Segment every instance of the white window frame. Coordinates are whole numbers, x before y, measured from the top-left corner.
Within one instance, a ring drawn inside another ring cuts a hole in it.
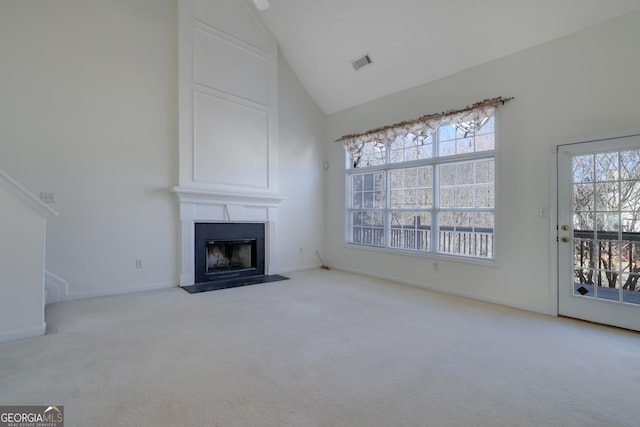
[[[473,264],[497,266],[498,254],[498,212],[499,200],[498,123],[497,114],[494,115],[493,150],[477,151],[468,153],[445,156],[437,156],[440,142],[440,127],[433,132],[432,157],[424,159],[392,163],[390,162],[391,150],[387,149],[385,163],[380,165],[354,168],[351,155],[348,151],[346,157],[345,190],[346,215],[345,232],[345,246],[351,248],[429,258],[450,260]],[[432,166],[432,203],[430,208],[406,208],[405,211],[430,213],[431,217],[431,243],[429,251],[422,251],[392,247],[390,243],[390,235],[391,231],[390,218],[391,213],[404,210],[391,208],[389,177],[390,171],[416,168],[424,166]],[[493,208],[441,208],[439,201],[439,167],[442,165],[489,159],[493,160],[494,170],[494,180],[493,184],[494,196]],[[492,257],[484,257],[439,251],[439,213],[444,212],[492,212],[493,219]],[[353,192],[352,185],[352,175],[370,173],[384,170],[386,175],[385,182],[386,199],[384,208],[369,210],[377,212],[384,212],[384,242],[382,246],[355,242],[351,241],[353,227],[352,220],[354,211],[368,211],[364,208],[352,208],[352,201]]]

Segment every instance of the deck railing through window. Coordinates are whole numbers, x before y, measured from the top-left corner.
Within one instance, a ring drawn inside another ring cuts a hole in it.
[[[618,232],[611,232],[597,231],[597,239],[594,239],[594,231],[585,231],[575,230],[574,235],[574,275],[576,283],[591,285],[608,288],[620,288],[631,291],[640,291],[638,280],[640,276],[640,233],[634,232],[622,232],[622,240],[618,243],[620,237]]]
[[[438,247],[436,253],[472,256],[488,258],[493,258],[494,238],[493,229],[483,228],[474,228],[467,227],[463,228],[441,227],[438,234]],[[432,250],[431,226],[407,227],[391,226],[389,247],[424,252],[428,252]],[[385,247],[385,228],[353,228],[353,243],[361,243]]]

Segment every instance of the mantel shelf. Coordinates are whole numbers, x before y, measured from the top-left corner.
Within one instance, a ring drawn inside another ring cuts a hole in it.
[[[229,203],[238,203],[246,205],[276,206],[286,198],[278,194],[270,193],[243,193],[239,192],[235,193],[207,189],[178,186],[171,190],[177,194],[181,202],[206,204],[209,203],[219,203],[222,201]]]

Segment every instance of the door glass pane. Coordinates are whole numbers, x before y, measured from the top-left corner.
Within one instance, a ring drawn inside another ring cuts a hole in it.
[[[640,149],[637,150],[625,151],[620,152],[620,180],[637,180],[640,175]]]
[[[623,233],[623,237],[621,249],[622,269],[623,272],[620,286],[622,287],[623,301],[629,303],[640,304],[640,283],[638,283],[640,276],[640,241],[639,237],[640,233],[633,232]]]
[[[572,162],[573,166],[573,183],[591,183],[595,181],[594,174],[594,155],[585,155],[583,156],[578,156],[574,157]]]
[[[578,211],[573,213],[573,221],[574,233],[582,232],[582,234],[576,237],[585,237],[594,238],[594,232],[593,234],[595,219],[595,215],[590,212],[584,212]]]
[[[574,281],[573,294],[611,301],[619,301],[631,303],[640,303],[640,289],[637,283],[640,272],[640,150],[627,150],[575,156],[572,160],[573,194],[573,261]]]
[[[599,153],[595,155],[595,165],[596,181],[615,181],[619,178],[618,173],[619,169],[618,162],[618,152],[610,152],[608,153]]]
[[[573,295],[594,298],[594,287],[593,283],[588,283],[593,277],[593,270],[586,270],[582,271],[575,271]],[[580,282],[584,276],[586,283],[580,283]]]
[[[596,228],[598,232],[598,236],[603,236],[607,235],[609,239],[616,235],[620,227],[619,222],[619,215],[615,211],[610,213],[600,213],[596,214]],[[613,235],[610,234],[613,233]]]
[[[574,211],[591,211],[594,209],[595,203],[594,184],[573,184],[573,193]]]
[[[604,182],[600,183],[596,183],[596,195],[595,193],[596,207],[596,211],[617,211],[619,208],[619,187],[617,182]]]
[[[621,190],[620,192],[622,196],[621,199],[621,210],[626,211],[630,211],[635,214],[634,218],[636,222],[640,222],[637,218],[638,210],[640,202],[640,181],[622,181],[620,184]]]
[[[640,291],[638,288],[640,285],[638,282],[640,278],[640,274],[623,274],[623,302],[628,303],[636,304],[640,304]]]
[[[640,232],[640,222],[638,216],[638,211],[634,211],[620,212],[620,221],[623,234],[624,233],[635,233]]]
[[[600,240],[598,247],[598,280],[596,284],[602,289],[617,289],[619,284],[620,268],[620,248],[618,240]],[[609,295],[609,292],[602,291],[598,297],[618,300],[617,292],[614,293],[617,295]]]

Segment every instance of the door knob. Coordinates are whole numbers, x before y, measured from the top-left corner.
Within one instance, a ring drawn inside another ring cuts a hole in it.
[[[566,231],[570,230],[569,229],[569,226],[567,225],[562,225],[561,228],[561,230]]]
[[[560,238],[560,241],[564,243],[570,242],[569,241],[570,239],[568,237],[564,236]]]

